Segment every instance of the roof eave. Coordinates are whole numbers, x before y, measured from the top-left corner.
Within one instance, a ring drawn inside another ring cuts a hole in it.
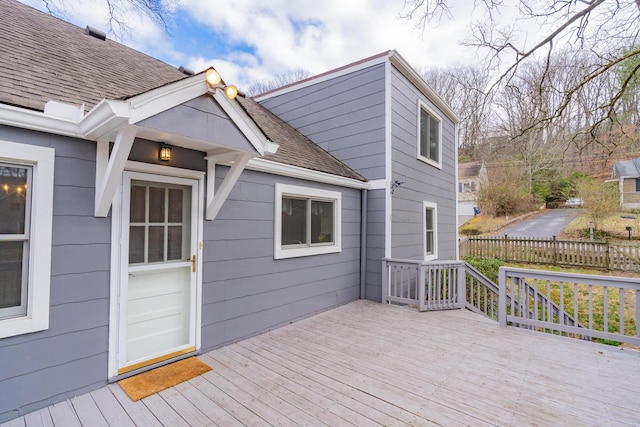
[[[411,66],[399,53],[394,50],[389,51],[389,62],[393,65],[423,93],[432,102],[451,120],[456,124],[460,122],[460,118],[451,108]]]

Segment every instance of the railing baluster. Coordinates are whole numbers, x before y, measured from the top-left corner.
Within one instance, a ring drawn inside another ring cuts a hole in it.
[[[608,304],[608,287],[604,285],[603,290],[603,302],[604,318],[603,320],[604,324],[603,329],[605,332],[609,332],[608,323],[608,319],[609,315],[608,313],[609,309]]]
[[[635,297],[636,301],[635,308],[635,315],[636,333],[636,337],[640,338],[640,292],[637,288],[632,292],[635,292]]]
[[[593,329],[593,291],[592,286],[590,283],[588,286],[588,300],[589,320],[589,329]]]
[[[619,333],[624,336],[624,331],[625,303],[624,298],[625,294],[625,290],[623,288],[619,288]]]

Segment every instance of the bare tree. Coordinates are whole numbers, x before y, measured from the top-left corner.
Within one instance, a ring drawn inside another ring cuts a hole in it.
[[[425,80],[453,109],[461,119],[458,138],[459,146],[469,152],[473,152],[475,148],[481,147],[487,134],[485,130],[489,127],[490,117],[489,103],[485,91],[490,81],[488,72],[483,68],[458,64],[445,68],[433,68],[419,71]]]
[[[119,39],[129,33],[130,28],[127,23],[130,18],[130,14],[132,10],[145,16],[160,27],[166,32],[169,33],[169,22],[172,17],[172,12],[180,0],[103,0],[108,10],[106,18],[106,28],[108,33]],[[64,16],[69,7],[64,0],[41,0],[49,14],[57,16]]]
[[[247,96],[255,96],[283,86],[303,80],[312,76],[310,72],[300,68],[299,68],[283,73],[270,80],[263,79],[255,81],[251,85],[247,91]]]
[[[533,63],[542,64],[537,81],[539,93],[544,92],[554,66],[553,56],[561,49],[567,63],[578,63],[586,56],[590,57],[588,67],[581,68],[579,75],[555,94],[557,99],[534,120],[520,129],[520,134],[536,132],[570,116],[575,116],[579,111],[590,119],[580,133],[574,133],[573,144],[580,144],[580,149],[593,140],[605,146],[611,133],[624,132],[627,117],[621,111],[637,88],[640,65],[640,0],[512,0],[474,0],[474,13],[483,15],[483,19],[473,23],[470,38],[464,43],[486,51],[486,66],[495,77],[487,93],[494,93],[514,84],[523,67]],[[453,16],[454,6],[463,0],[405,0],[401,17],[423,28],[427,25]],[[612,74],[617,77],[616,83],[605,96],[597,96],[597,103],[585,104],[585,92],[594,91],[595,87],[589,84],[605,79],[610,83]],[[521,29],[533,26],[544,34],[532,44],[528,43],[527,34]],[[504,25],[504,15],[513,5],[517,6],[518,16],[510,25]]]

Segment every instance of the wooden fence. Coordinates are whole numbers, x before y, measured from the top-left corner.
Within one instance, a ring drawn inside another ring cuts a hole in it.
[[[505,235],[501,237],[473,237],[460,240],[460,256],[472,256],[480,258],[486,258],[490,257],[500,259],[506,262],[540,264],[564,266],[575,266],[607,270],[632,271],[640,271],[640,244],[633,242],[628,243],[601,241],[600,242],[559,240],[554,237],[549,239],[511,237]]]

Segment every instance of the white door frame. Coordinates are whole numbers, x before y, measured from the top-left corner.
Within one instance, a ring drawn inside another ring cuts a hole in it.
[[[128,274],[123,270],[121,246],[124,240],[121,235],[123,209],[122,200],[124,179],[122,179],[119,188],[114,197],[112,206],[110,291],[109,341],[108,360],[108,378],[118,377],[118,353],[120,337],[121,297],[121,286],[123,274]],[[148,181],[154,181],[154,177],[161,182],[173,178],[183,178],[198,181],[196,222],[193,226],[196,230],[197,241],[196,245],[197,251],[197,261],[195,299],[195,326],[195,344],[196,350],[201,348],[202,289],[202,263],[203,241],[204,201],[205,172],[203,172],[129,161],[125,165],[125,172],[136,172],[149,175],[143,178]]]

